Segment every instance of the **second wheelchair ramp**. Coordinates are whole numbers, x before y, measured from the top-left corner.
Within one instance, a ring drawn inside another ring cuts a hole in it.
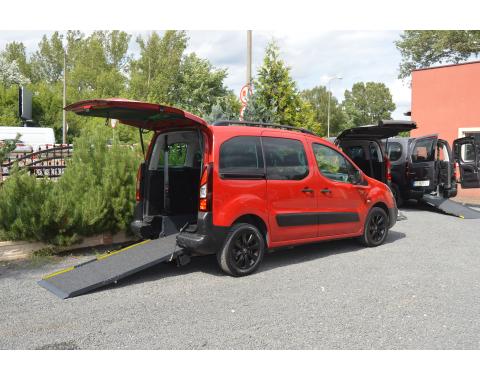
[[[423,197],[423,201],[428,204],[448,214],[460,217],[466,219],[480,219],[480,212],[474,209],[460,203],[442,197],[425,194]]]

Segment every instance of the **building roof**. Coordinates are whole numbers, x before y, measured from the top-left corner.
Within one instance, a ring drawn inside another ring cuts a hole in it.
[[[480,60],[474,60],[476,61],[471,61],[453,64],[448,64],[436,66],[433,66],[424,68],[420,68],[412,70],[412,72],[415,71],[420,71],[436,69],[443,68],[458,66],[468,65],[473,64],[480,64]]]

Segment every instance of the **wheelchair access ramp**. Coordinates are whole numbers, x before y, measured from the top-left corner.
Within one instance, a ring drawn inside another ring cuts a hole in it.
[[[422,199],[426,203],[442,211],[447,214],[453,215],[461,218],[468,219],[480,219],[480,212],[463,204],[453,201],[449,199],[438,196],[431,195],[429,194],[425,194]]]
[[[74,297],[111,283],[137,272],[162,262],[168,261],[175,258],[180,249],[176,245],[176,241],[177,233],[164,237],[153,240],[146,240],[126,247],[122,249],[105,254],[84,263],[61,270],[44,277],[38,284],[63,299]]]

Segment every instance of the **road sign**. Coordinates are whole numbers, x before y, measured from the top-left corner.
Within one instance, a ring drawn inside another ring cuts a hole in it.
[[[240,100],[243,105],[246,105],[248,101],[248,97],[253,93],[249,84],[243,86],[240,92]]]

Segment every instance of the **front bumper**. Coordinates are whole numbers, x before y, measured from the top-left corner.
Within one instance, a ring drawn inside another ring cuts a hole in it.
[[[392,228],[395,224],[399,215],[398,209],[397,207],[393,207],[388,209],[389,223],[389,228]],[[401,220],[400,218],[399,220]]]

